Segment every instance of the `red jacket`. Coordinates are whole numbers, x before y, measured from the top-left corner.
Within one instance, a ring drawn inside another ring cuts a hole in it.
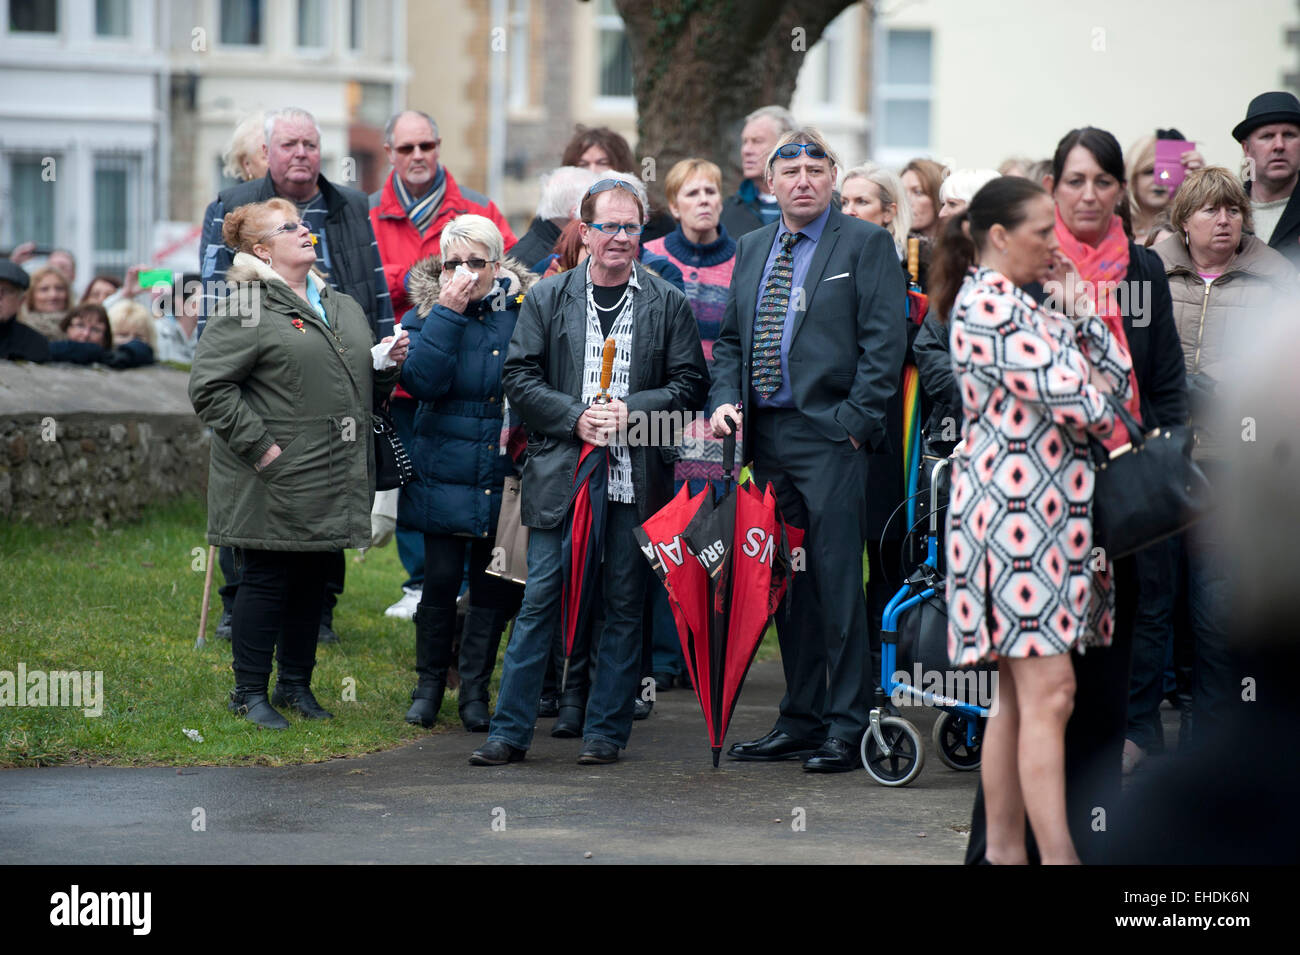
[[[408,298],[404,283],[407,272],[416,261],[439,253],[441,231],[450,220],[462,214],[477,214],[491,219],[501,232],[505,250],[509,251],[517,240],[499,209],[484,195],[458,186],[450,172],[446,170],[446,187],[442,205],[428,229],[421,235],[406,215],[396,196],[391,173],[380,191],[371,195],[370,217],[388,285],[395,319],[399,321],[412,304]]]

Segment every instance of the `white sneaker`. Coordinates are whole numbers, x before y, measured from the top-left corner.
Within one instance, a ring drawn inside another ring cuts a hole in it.
[[[385,610],[385,616],[406,620],[411,620],[422,596],[422,589],[416,589],[403,587],[403,597]]]

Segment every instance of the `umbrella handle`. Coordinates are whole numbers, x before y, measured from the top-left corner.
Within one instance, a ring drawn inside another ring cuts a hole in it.
[[[723,438],[723,469],[726,474],[729,484],[732,480],[735,468],[736,440],[736,431],[733,423],[732,431]]]

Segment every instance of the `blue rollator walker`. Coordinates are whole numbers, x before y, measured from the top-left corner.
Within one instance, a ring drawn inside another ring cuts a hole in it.
[[[981,739],[988,709],[896,679],[900,635],[899,622],[909,611],[924,612],[928,601],[931,608],[944,601],[945,583],[938,559],[939,484],[941,474],[950,462],[943,459],[936,464],[931,477],[929,527],[926,559],[888,603],[882,618],[882,656],[880,686],[895,705],[906,702],[935,707],[942,711],[934,726],[932,740],[943,762],[955,771],[971,771],[979,768]],[[868,773],[881,785],[895,787],[907,785],[918,776],[924,764],[925,754],[920,733],[909,720],[890,714],[883,700],[878,700],[869,717],[869,726],[861,742],[861,759]],[[946,633],[946,609],[936,614],[935,623],[940,616]],[[921,640],[914,641],[914,652]]]

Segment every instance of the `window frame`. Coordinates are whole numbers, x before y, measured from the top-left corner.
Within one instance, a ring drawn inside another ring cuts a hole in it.
[[[935,86],[934,74],[935,58],[935,31],[928,27],[911,27],[899,26],[877,30],[875,40],[875,63],[872,100],[872,153],[875,161],[885,165],[901,165],[919,155],[928,155],[933,151]],[[895,33],[910,33],[923,34],[929,39],[929,83],[890,83],[887,79],[889,63],[889,35]],[[885,104],[898,102],[925,103],[930,111],[925,144],[885,142]]]

